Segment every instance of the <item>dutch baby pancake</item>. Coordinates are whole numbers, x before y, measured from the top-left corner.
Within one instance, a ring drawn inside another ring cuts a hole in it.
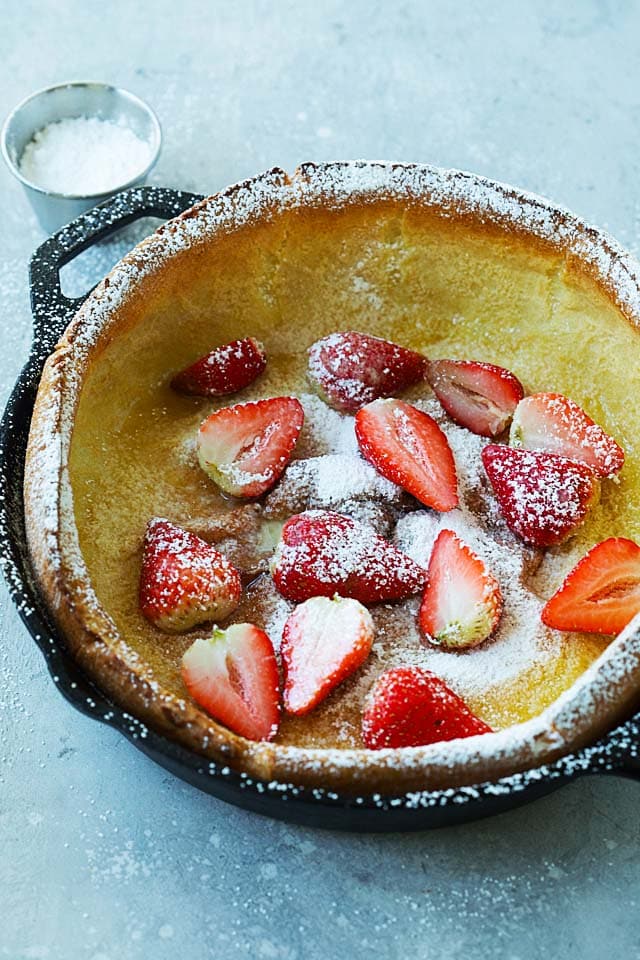
[[[476,783],[547,762],[593,739],[632,709],[640,682],[640,634],[633,618],[640,575],[634,551],[639,540],[640,296],[634,261],[596,230],[546,202],[476,176],[424,166],[354,162],[303,166],[291,175],[276,169],[203,201],[134,248],[87,299],[46,364],[35,407],[26,466],[25,499],[30,554],[41,590],[77,662],[106,692],[138,718],[199,753],[261,778],[347,791],[392,793]],[[586,573],[580,562],[628,571],[584,589],[591,607],[624,599],[627,618],[575,620]],[[429,702],[442,711],[424,732]]]

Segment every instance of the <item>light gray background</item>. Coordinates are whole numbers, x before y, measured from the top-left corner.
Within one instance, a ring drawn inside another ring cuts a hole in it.
[[[182,956],[234,958],[453,958],[640,958],[638,906],[640,788],[629,780],[583,780],[534,805],[485,823],[419,835],[376,837],[316,832],[264,820],[203,796],[154,766],[115,733],[75,713],[53,688],[40,655],[0,589],[0,957],[60,960],[120,960]],[[274,164],[290,169],[303,160],[359,157],[425,161],[471,169],[548,195],[604,227],[633,249],[640,235],[640,4],[633,2],[347,2],[166,2],[59,0],[55,4],[0,1],[0,116],[37,87],[67,79],[99,79],[122,85],[151,101],[164,127],[165,147],[153,181],[208,192]],[[26,264],[42,237],[18,186],[3,168],[0,172],[0,392],[5,398],[28,351],[30,332]],[[99,276],[124,249],[125,240],[88,255],[68,279],[76,288]]]

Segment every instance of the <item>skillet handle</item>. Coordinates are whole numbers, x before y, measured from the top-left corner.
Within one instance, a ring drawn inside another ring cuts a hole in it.
[[[33,255],[29,267],[31,306],[34,320],[34,340],[49,353],[86,297],[70,298],[62,293],[59,270],[83,251],[129,224],[143,217],[172,218],[183,212],[204,197],[197,194],[163,187],[137,187],[117,194],[78,217],[44,242]]]

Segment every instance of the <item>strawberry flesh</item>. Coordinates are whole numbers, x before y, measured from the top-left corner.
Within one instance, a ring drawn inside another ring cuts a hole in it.
[[[438,399],[445,410],[455,422],[477,434],[495,438],[505,430],[519,402],[524,397],[524,390],[519,380],[507,369],[492,364],[476,361],[442,359],[428,363],[427,377]]]
[[[362,735],[365,746],[371,749],[414,747],[492,732],[491,728],[483,721],[472,713],[462,699],[453,692],[444,681],[430,671],[416,667],[397,667],[387,671],[380,676],[371,693],[363,716]]]
[[[561,630],[590,632],[607,635],[619,634],[640,611],[640,546],[626,538],[610,538],[593,547],[578,563],[568,575],[559,589],[546,604],[541,615],[543,622],[549,627]]]
[[[284,471],[290,459],[304,421],[304,411],[299,401],[291,397],[278,397],[234,405],[217,410],[204,421],[200,428],[197,441],[198,457],[202,469],[225,492],[235,497],[256,498],[273,487]]]
[[[584,464],[555,454],[515,449],[502,445],[489,444],[482,449],[482,460],[506,522],[510,529],[527,543],[537,547],[546,547],[562,542],[583,522],[590,507],[596,499],[599,484],[592,470]]]
[[[514,416],[510,433],[510,442],[513,446],[546,451],[584,462],[592,468],[600,478],[613,478],[622,468],[625,457],[624,452],[614,439],[592,420],[579,405],[565,396],[555,393],[538,393],[525,398],[519,403]]]
[[[225,557],[204,540],[163,518],[154,518],[149,522],[145,535],[139,593],[140,610],[147,619],[160,629],[170,632],[187,631],[200,622],[225,619],[238,605],[242,590],[239,572]]]
[[[191,645],[182,658],[182,678],[193,699],[215,719],[237,734],[249,740],[271,740],[277,733],[280,715],[278,669],[273,647],[268,635],[250,623],[233,624],[225,630],[215,629],[210,639],[199,638]]]
[[[379,338],[352,331],[332,334],[314,343],[309,349],[309,376],[327,403],[344,412],[353,413],[365,404],[378,398],[391,396],[423,380],[426,372],[426,358],[416,352]]]
[[[427,506],[440,511],[449,511],[458,505],[455,460],[446,436],[432,417],[409,404],[397,399],[379,399],[358,410],[355,420],[355,432],[361,452],[383,476],[401,486]]]
[[[267,361],[264,346],[253,337],[246,337],[215,348],[210,352],[176,375],[171,382],[171,387],[179,392],[204,397],[219,397],[237,392],[247,387],[264,371]]]
[[[317,596],[309,599],[294,609],[285,623],[281,652],[285,675],[284,705],[289,714],[302,715],[311,710],[364,662],[370,653],[374,630],[372,618],[367,609],[356,600],[337,597],[332,599]]]
[[[285,598],[298,603],[315,596],[331,597],[335,595],[352,598],[366,604],[404,599],[420,591],[425,584],[426,572],[411,559],[374,532],[371,528],[339,514],[327,511],[313,510],[291,517],[283,526],[281,538],[273,558],[271,568],[276,587]]]
[[[501,616],[503,601],[498,581],[488,572],[483,561],[451,530],[445,529],[439,533],[432,551],[428,569],[428,578],[419,613],[419,624],[422,632],[431,643],[447,649],[466,649],[481,644],[495,631]]]

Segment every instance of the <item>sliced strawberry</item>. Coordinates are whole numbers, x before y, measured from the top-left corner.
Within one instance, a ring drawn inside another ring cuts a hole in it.
[[[251,498],[259,496],[274,486],[288,464],[304,420],[304,411],[299,401],[291,397],[278,397],[240,404],[218,410],[209,416],[200,427],[197,443],[199,462],[204,471],[227,493],[236,497]]]
[[[413,747],[493,732],[489,726],[471,712],[462,699],[453,692],[444,681],[430,671],[416,667],[397,667],[384,672],[376,682],[369,697],[362,721],[362,735],[365,746],[371,749]]]
[[[371,528],[339,514],[320,510],[311,510],[292,517],[283,526],[281,538],[272,561],[271,568],[277,589],[286,598],[295,602],[301,602],[315,596],[331,597],[335,595],[352,598],[366,604],[404,599],[418,592],[424,585],[427,573],[412,560],[374,532]]]
[[[241,594],[241,582],[239,573],[227,559],[213,547],[197,536],[163,518],[154,518],[148,524],[145,539],[139,593],[140,609],[144,616],[160,629],[170,632],[185,632],[200,622],[224,619],[237,607]]]
[[[309,599],[294,609],[286,621],[283,633],[282,657],[285,674],[284,706],[289,713],[301,715],[310,711],[332,690],[356,670],[370,654],[374,631],[371,615],[357,600],[317,596]]]
[[[264,371],[267,361],[266,353],[262,344],[253,337],[246,337],[216,348],[176,375],[171,382],[172,388],[183,393],[206,397],[218,397],[237,392],[248,386]]]
[[[251,740],[271,740],[277,732],[280,717],[278,668],[272,644],[267,634],[252,624],[242,623],[232,625],[225,630],[215,629],[210,639],[197,639],[185,653],[182,659],[182,675],[184,683],[193,699],[215,719],[239,735]]]
[[[449,416],[460,425],[482,436],[495,437],[504,431],[524,393],[522,383],[507,369],[488,363],[476,361],[442,359],[428,363],[427,377],[438,399]]]
[[[486,640],[496,629],[502,612],[503,600],[499,584],[479,557],[451,530],[443,529],[438,535],[432,551],[428,569],[428,578],[419,613],[419,624],[422,631],[430,642],[448,649],[463,649],[477,646]]]
[[[403,487],[424,504],[440,511],[449,511],[458,505],[456,472],[454,457],[445,435],[432,417],[407,403],[394,399],[379,399],[360,409],[355,417],[355,431],[361,451],[383,476]]]
[[[309,376],[327,403],[345,412],[352,413],[365,404],[377,398],[390,396],[422,380],[426,370],[426,358],[416,352],[379,338],[351,331],[332,334],[314,343],[309,349]]]
[[[619,634],[640,610],[640,546],[626,538],[610,538],[593,547],[578,563],[568,575],[559,590],[552,596],[543,609],[541,616],[546,625],[559,630],[580,631],[611,635]]]
[[[519,403],[514,416],[510,432],[510,442],[513,446],[546,451],[584,462],[590,466],[600,477],[614,477],[622,468],[625,457],[624,452],[614,439],[592,420],[578,404],[563,395],[554,393],[538,393],[525,398]]]
[[[533,546],[544,547],[559,543],[583,522],[589,509],[597,497],[599,486],[596,476],[585,464],[553,454],[515,449],[502,445],[489,444],[482,449],[482,460],[507,524],[514,533]]]

